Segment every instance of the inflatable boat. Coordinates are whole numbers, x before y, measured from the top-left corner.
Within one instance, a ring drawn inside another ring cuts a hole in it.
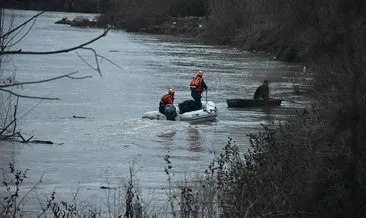
[[[184,102],[178,105],[178,109],[176,109],[176,115],[173,119],[168,117],[168,120],[182,121],[195,122],[213,121],[216,119],[217,115],[217,109],[215,104],[211,101],[201,101],[201,108],[196,110],[188,111],[185,110],[182,105]],[[145,112],[142,117],[142,118],[146,119],[157,120],[167,120],[167,116],[166,116],[158,111],[148,111],[150,112]],[[194,101],[189,100],[184,103],[189,103]]]

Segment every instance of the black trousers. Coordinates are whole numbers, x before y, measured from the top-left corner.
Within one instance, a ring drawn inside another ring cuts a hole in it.
[[[161,107],[160,105],[159,108],[159,112],[163,114],[165,114],[165,106]]]
[[[197,89],[195,89],[191,88],[191,94],[192,98],[196,101],[201,101],[202,96],[198,93]]]
[[[195,108],[197,108],[197,109],[201,108],[202,105],[201,100],[202,97],[201,94],[198,93],[196,89],[192,89],[191,87],[191,95],[195,102]]]

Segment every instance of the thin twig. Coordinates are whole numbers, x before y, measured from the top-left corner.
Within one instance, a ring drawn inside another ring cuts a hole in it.
[[[82,49],[91,50],[94,54],[97,67],[96,70],[99,74],[101,78],[102,76],[100,68],[98,59],[98,55],[96,51],[94,49],[87,47],[82,47]]]
[[[0,39],[2,39],[16,31],[27,24],[28,23],[39,16],[46,12],[47,11],[42,11],[30,18],[26,21],[21,24],[15,28],[11,30],[4,34],[5,35],[0,36]]]
[[[5,38],[1,39],[3,40],[2,48],[2,51],[6,49],[4,48],[8,48],[10,47],[9,44],[9,42],[10,44],[13,39],[14,41],[14,38],[26,27],[24,26],[17,30],[18,32],[11,37],[13,38],[9,39],[7,38],[11,36],[9,35]]]
[[[248,217],[249,215],[250,210],[254,205],[260,197],[260,196],[255,200],[254,201],[249,207],[248,207],[244,216],[244,218]]]
[[[18,94],[9,90],[1,88],[0,87],[0,91],[7,92],[15,96],[23,98],[34,99],[50,100],[61,100],[60,98],[48,97],[47,97],[31,96]]]
[[[14,120],[13,133],[14,134],[16,129],[17,123],[16,124],[17,119],[16,114],[17,114],[17,110],[19,101],[19,97],[17,97],[17,99],[16,103],[14,107],[13,120]]]
[[[15,133],[23,140],[22,143],[28,143],[30,139],[31,139],[35,136],[32,136],[26,140],[21,134],[20,132]]]
[[[25,34],[19,39],[15,42],[9,45],[9,43],[13,41],[18,34],[23,30],[23,28],[10,39],[8,41],[5,46],[6,47],[10,48],[11,47],[17,44],[25,38],[29,33],[32,29],[36,21],[36,19],[34,19],[33,22]]]
[[[85,63],[91,68],[99,72],[101,76],[101,73],[98,60],[97,57],[101,58],[101,60],[105,60],[107,61],[118,68],[122,70],[123,70],[123,68],[117,64],[115,63],[111,60],[107,58],[106,57],[99,54],[97,54],[97,53],[94,49],[90,48],[83,47],[85,48],[82,49],[88,49],[93,51],[95,56],[96,56],[96,60],[97,66],[99,68],[96,68],[91,65],[83,58],[82,57],[82,56],[77,53],[77,54],[81,60]]]
[[[316,214],[314,213],[303,211],[294,212],[290,211],[273,211],[275,212],[270,212],[266,214],[263,214],[264,217],[273,216],[278,216],[299,215],[310,215],[314,216]]]
[[[30,137],[25,141],[26,143],[30,141],[34,136],[33,134],[31,137]]]
[[[8,128],[16,121],[14,120],[13,120],[3,129],[2,130],[0,133],[1,136],[7,129]]]
[[[92,78],[92,76],[88,75],[89,76],[76,77],[70,76],[66,76],[67,78],[74,79],[81,79]]]
[[[11,111],[12,95],[9,94],[5,101],[6,102],[8,102],[8,104],[5,110],[5,115],[2,117],[6,118],[4,120],[4,126],[7,122],[9,117],[11,117],[8,115],[12,112]],[[6,104],[2,102],[4,106]]]
[[[46,207],[45,209],[42,203],[42,200],[40,199],[39,194],[37,191],[38,190],[35,190],[38,201],[38,203],[39,203],[42,210],[43,211],[42,214],[41,214],[37,216],[38,218],[43,217],[41,216],[45,213],[46,209]]]
[[[35,51],[22,51],[21,49],[16,51],[6,51],[0,52],[0,56],[3,55],[16,54],[20,54],[39,55],[46,55],[51,54],[66,53],[79,49],[96,41],[103,37],[105,37],[109,29],[106,29],[102,34],[95,38],[89,41],[77,46],[65,49],[58,50],[52,51],[39,52]]]
[[[39,104],[43,102],[43,100],[41,100],[30,109],[19,118],[18,121],[22,120],[22,119],[35,109]]]
[[[18,135],[18,132],[17,132],[14,134],[1,136],[2,138],[0,139],[4,140],[7,139],[12,138],[16,135]]]
[[[17,206],[17,209],[20,205],[29,194],[41,183],[42,183],[42,179],[44,174],[43,174],[36,184],[27,192],[19,202]]]
[[[92,69],[96,71],[98,71],[98,69],[94,67],[90,64],[78,53],[76,53],[79,58],[87,65]]]
[[[97,56],[101,58],[103,61],[103,59],[107,61],[115,66],[120,69],[123,70],[123,68],[109,59],[103,56],[98,54]]]
[[[0,88],[5,88],[15,86],[27,85],[31,84],[35,84],[47,82],[60,79],[63,78],[70,78],[72,79],[71,75],[78,73],[78,71],[74,71],[76,72],[73,72],[59,76],[46,79],[42,80],[33,81],[23,82],[19,82],[10,84],[0,85]]]

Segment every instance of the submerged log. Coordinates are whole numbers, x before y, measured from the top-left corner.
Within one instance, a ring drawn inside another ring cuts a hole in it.
[[[33,140],[31,141],[30,142],[30,143],[43,144],[55,144],[51,141],[47,140]]]
[[[87,118],[84,116],[79,116],[73,115],[73,118]]]

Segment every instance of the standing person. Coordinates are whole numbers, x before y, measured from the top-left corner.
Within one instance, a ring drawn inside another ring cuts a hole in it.
[[[268,87],[269,83],[268,80],[264,80],[263,84],[257,88],[254,94],[254,100],[269,100],[269,85]]]
[[[175,90],[173,89],[169,89],[167,94],[164,94],[161,99],[159,103],[159,112],[163,114],[165,114],[165,111],[166,105],[171,104],[173,105],[174,103],[174,98]]]
[[[198,108],[201,108],[201,104],[202,92],[208,88],[203,79],[203,71],[199,70],[198,70],[196,76],[192,78],[190,85],[191,93],[191,95],[197,105]]]

